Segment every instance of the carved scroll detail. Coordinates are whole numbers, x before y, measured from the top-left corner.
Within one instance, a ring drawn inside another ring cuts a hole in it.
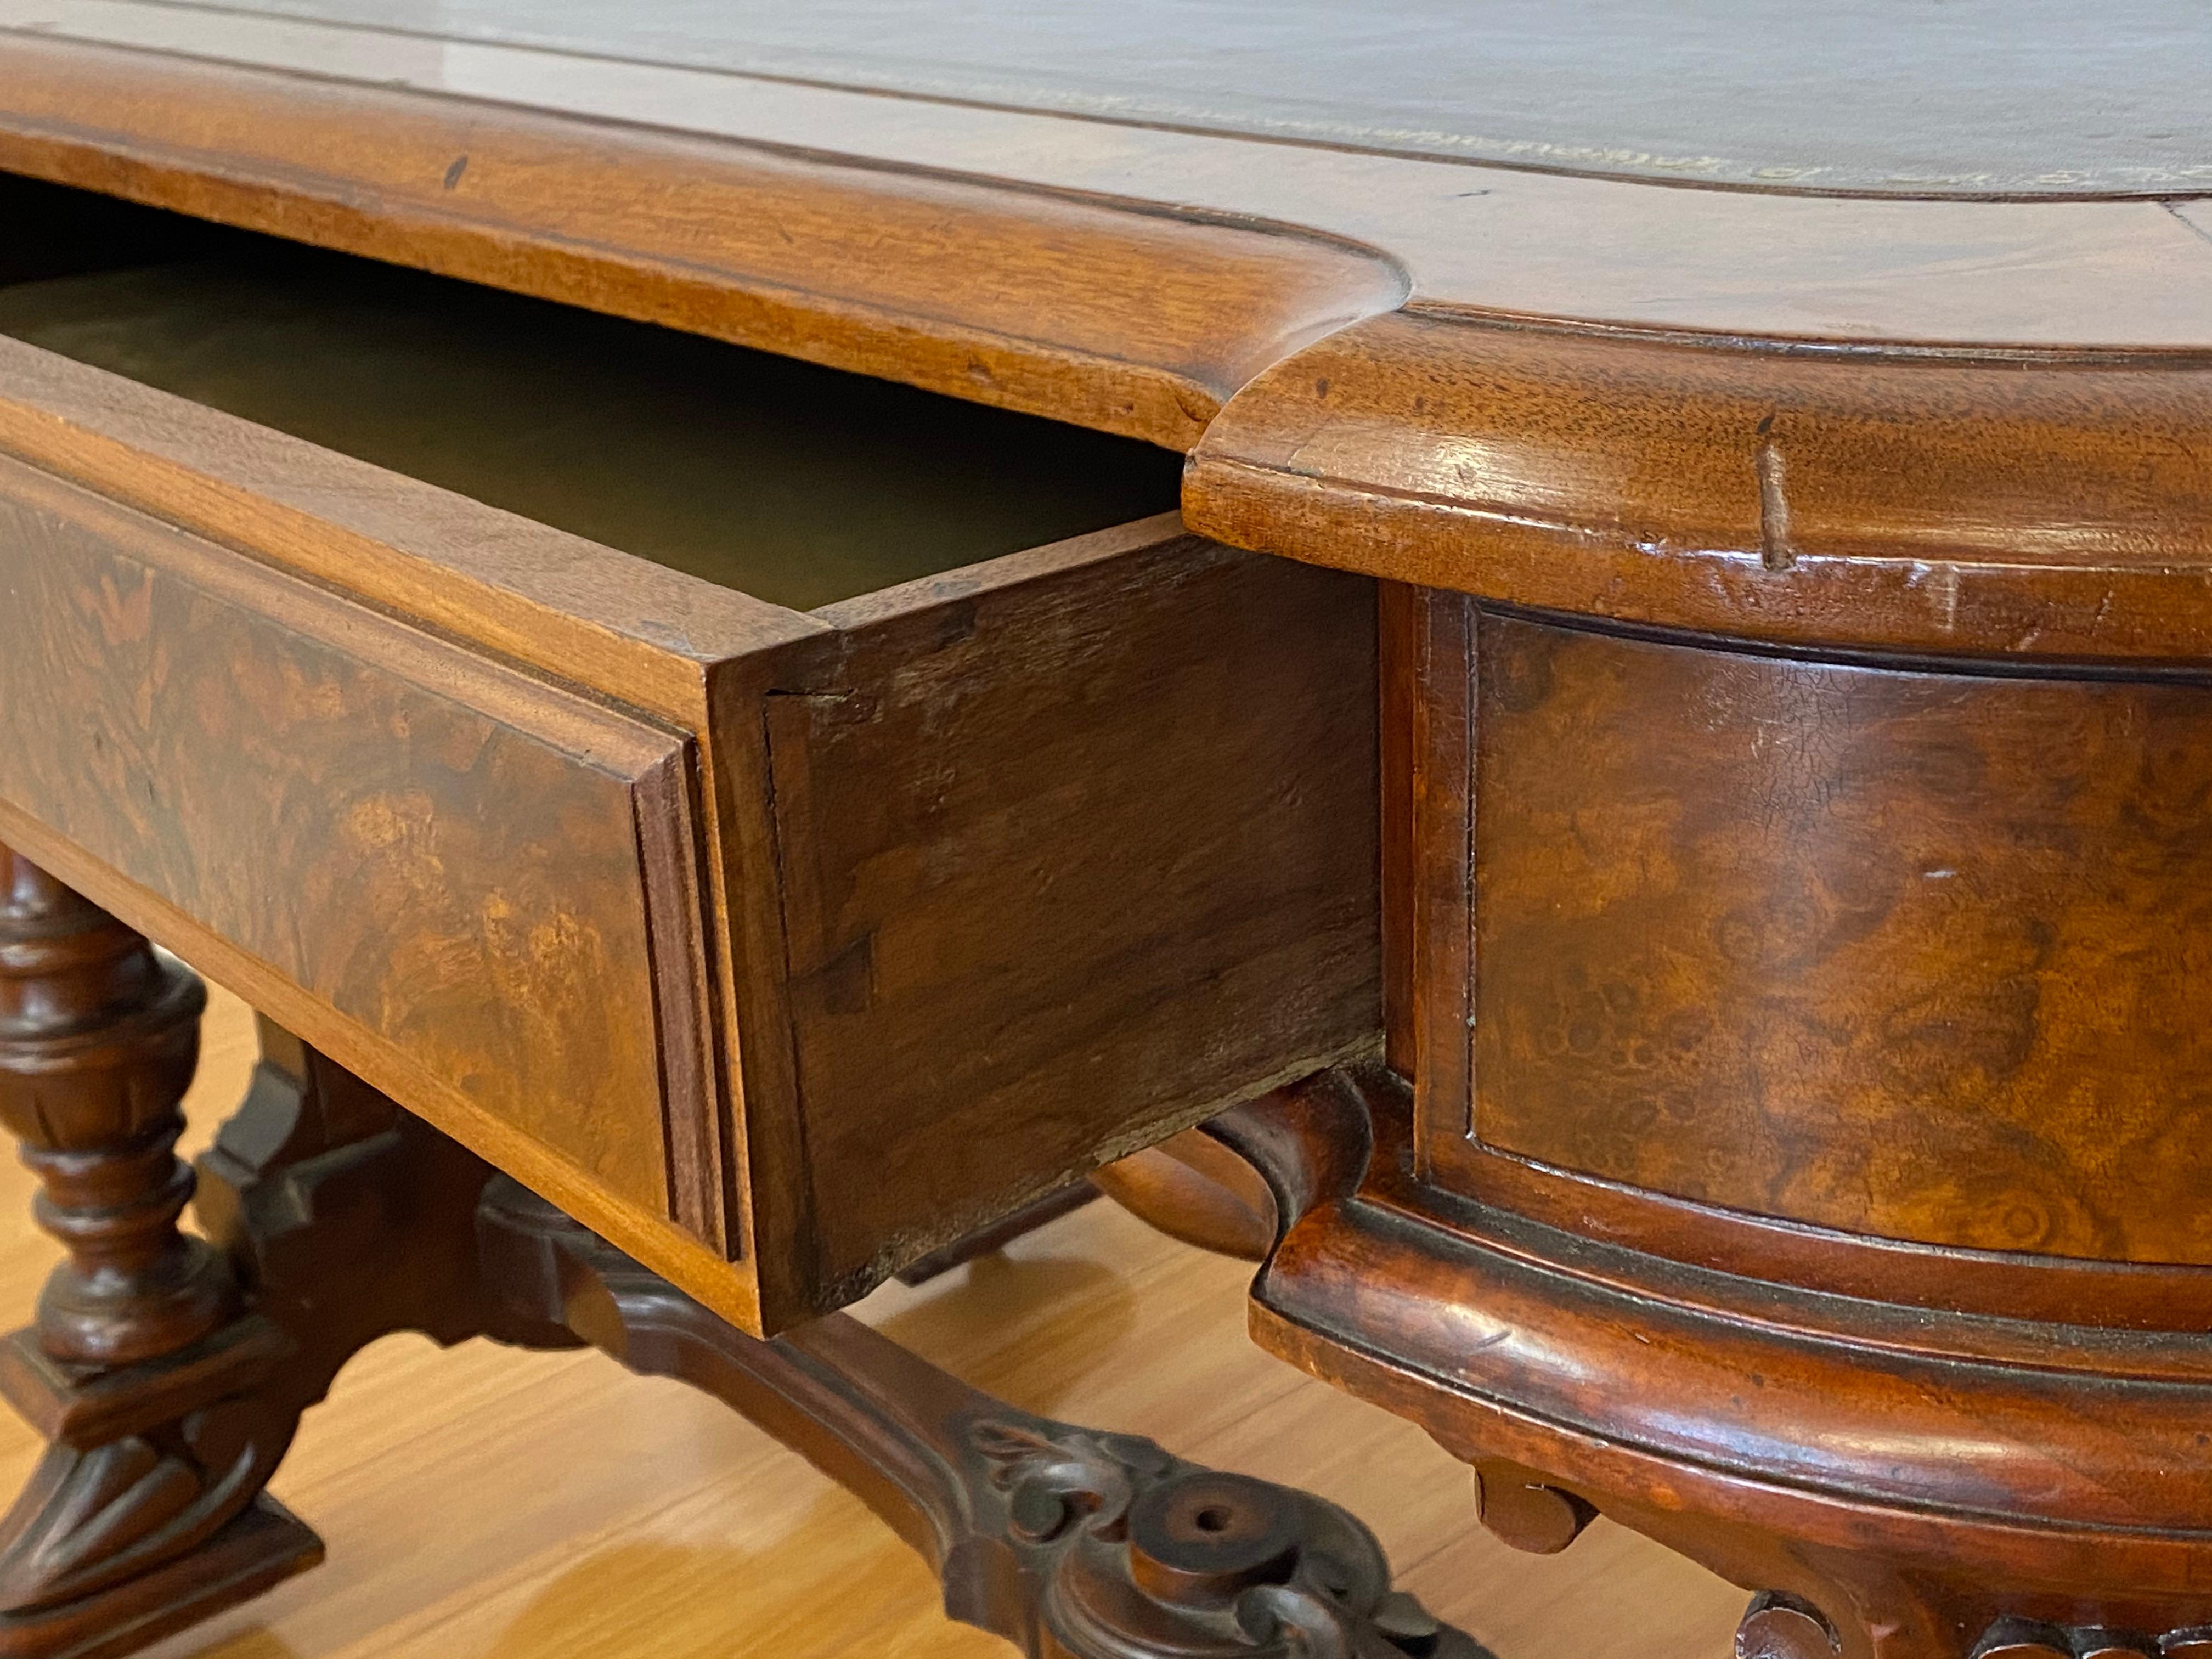
[[[1386,1560],[1373,1535],[1345,1511],[1305,1492],[1187,1462],[1149,1441],[1037,1418],[969,1389],[853,1319],[834,1315],[769,1343],[749,1338],[512,1182],[495,1181],[480,1214],[488,1283],[501,1304],[493,1334],[532,1346],[589,1340],[640,1372],[678,1376],[726,1401],[859,1495],[938,1567],[949,1615],[996,1632],[1042,1659],[1488,1659],[1484,1649],[1392,1588]]]
[[[290,1443],[298,1416],[247,1395],[222,1401],[145,1434],[133,1434],[87,1448],[54,1446],[0,1528],[9,1542],[0,1558],[0,1609],[18,1613],[69,1602],[124,1583],[206,1541],[257,1496]]]

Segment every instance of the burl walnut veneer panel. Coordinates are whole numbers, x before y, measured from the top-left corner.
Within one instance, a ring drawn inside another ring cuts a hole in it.
[[[2212,1048],[2199,991],[2212,967],[2211,692],[2200,684],[2033,678],[1859,666],[1613,636],[1482,613],[1475,647],[1472,1132],[1481,1146],[1634,1188],[1824,1227],[1935,1244],[2130,1261],[2212,1262],[2212,1219],[2192,1197],[2212,1183],[2212,1158],[2185,1102],[2212,1097]]]
[[[688,985],[655,990],[654,955],[686,949],[681,869],[696,860],[685,742],[666,732],[461,652],[368,610],[0,459],[0,698],[9,734],[0,748],[0,797],[273,969],[492,1116],[521,1129],[610,1193],[656,1217],[671,1212],[664,1109],[696,1120],[705,1109],[661,1054],[696,1051],[698,1019]]]

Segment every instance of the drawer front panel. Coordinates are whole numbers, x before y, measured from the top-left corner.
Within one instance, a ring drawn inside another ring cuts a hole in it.
[[[685,739],[462,653],[374,612],[14,463],[0,460],[0,797],[288,979],[483,1113],[523,1132],[620,1203],[661,1218],[671,1212],[667,1122],[708,1122],[690,956],[694,849]]]
[[[1788,659],[1599,635],[1483,615],[1474,647],[1471,1119],[1473,1147],[1705,1205],[1895,1241],[2117,1261],[2212,1264],[2212,1225],[2201,1199],[2212,1174],[2200,1120],[2212,1090],[2212,1030],[2203,1019],[2202,988],[2212,969],[2212,695],[2200,686],[1933,673]]]

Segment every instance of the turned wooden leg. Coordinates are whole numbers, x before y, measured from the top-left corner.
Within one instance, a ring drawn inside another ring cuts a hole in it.
[[[192,1191],[192,1173],[173,1152],[184,1122],[177,1108],[196,1067],[204,989],[186,968],[156,953],[145,939],[16,854],[0,852],[0,1115],[43,1183],[37,1218],[70,1252],[41,1296],[35,1329],[40,1350],[57,1361],[94,1367],[143,1361],[179,1352],[214,1331],[235,1311],[238,1297],[228,1266],[211,1249],[181,1234],[176,1223]]]
[[[491,1334],[526,1346],[589,1340],[638,1372],[677,1376],[721,1398],[864,1499],[941,1574],[948,1614],[1010,1639],[1037,1659],[1487,1659],[1483,1649],[1390,1587],[1388,1565],[1372,1534],[1343,1510],[1303,1492],[1184,1462],[1149,1441],[1042,1419],[969,1389],[853,1319],[833,1315],[769,1343],[750,1339],[518,1186],[495,1180],[480,1211],[485,1275],[499,1301]]]
[[[450,1341],[477,1329],[471,1218],[484,1168],[272,1027],[252,1095],[204,1164],[201,1210],[214,1243],[188,1238],[176,1225],[194,1176],[174,1155],[180,1101],[195,1066],[204,988],[182,965],[21,857],[0,848],[0,1112],[45,1184],[37,1214],[70,1252],[42,1296],[35,1324],[0,1343],[0,1392],[53,1443],[0,1528],[0,1656],[94,1659],[126,1653],[252,1595],[321,1559],[320,1541],[263,1492],[306,1407],[319,1399],[343,1359],[376,1334],[412,1325]]]

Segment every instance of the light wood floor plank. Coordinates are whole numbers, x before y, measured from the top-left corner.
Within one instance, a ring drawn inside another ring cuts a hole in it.
[[[156,1659],[1006,1659],[1006,1644],[942,1619],[932,1577],[858,1502],[720,1407],[672,1382],[631,1377],[594,1354],[515,1354],[478,1342],[442,1352],[421,1338],[394,1338],[359,1358],[308,1421],[272,1490],[325,1536],[331,1561],[260,1601],[152,1650]],[[1560,1557],[1529,1559],[1502,1547],[1476,1526],[1469,1474],[1408,1425],[1304,1378],[1251,1347],[1244,1334],[1245,1267],[1172,1244],[1107,1205],[1097,1205],[920,1291],[890,1286],[865,1304],[862,1316],[961,1376],[1033,1411],[1154,1437],[1196,1460],[1304,1486],[1347,1505],[1384,1540],[1406,1588],[1513,1659],[1721,1659],[1744,1595],[1604,1522]],[[240,1097],[252,1061],[251,1019],[240,1004],[217,992],[190,1112],[195,1148]],[[0,1297],[25,1312],[56,1250],[27,1221],[30,1178],[11,1165],[0,1171]],[[39,1450],[27,1428],[0,1421],[0,1481],[20,1481]]]

